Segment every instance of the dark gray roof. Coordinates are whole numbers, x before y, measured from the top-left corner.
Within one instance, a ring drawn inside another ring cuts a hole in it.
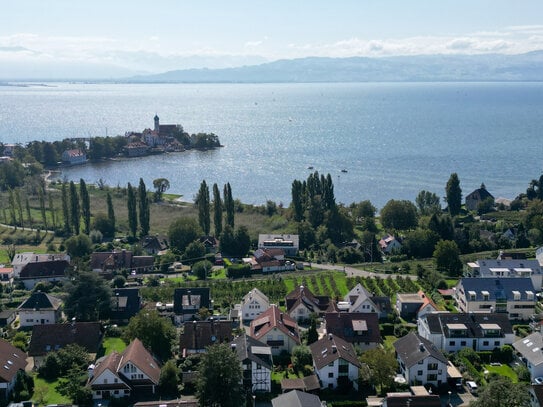
[[[393,345],[398,355],[408,368],[414,365],[430,356],[446,364],[449,362],[442,353],[437,349],[433,343],[413,332],[412,332],[397,340]]]
[[[503,313],[430,313],[423,317],[426,321],[431,333],[434,334],[442,334],[448,337],[449,333],[447,328],[447,324],[463,324],[467,327],[466,338],[480,338],[484,336],[483,330],[481,328],[481,324],[496,324],[500,326],[501,334],[512,334],[513,330],[507,314]]]
[[[34,292],[31,296],[18,307],[18,310],[57,310],[60,306],[61,300],[57,298],[43,292]]]
[[[321,399],[317,396],[309,393],[302,392],[298,390],[295,390],[282,394],[272,400],[272,407],[322,407]]]
[[[534,366],[538,366],[543,364],[543,335],[539,332],[535,332],[513,343],[513,347],[525,358]]]
[[[318,370],[340,358],[350,363],[359,368],[361,365],[356,355],[353,345],[338,336],[331,334],[329,334],[309,346],[312,354],[315,365]]]
[[[232,349],[234,347],[240,361],[250,360],[261,365],[270,370],[273,368],[271,352],[271,348],[267,345],[245,334],[235,338],[231,343]]]
[[[210,287],[199,287],[195,288],[192,288],[176,288],[174,291],[174,312],[179,315],[184,314],[196,314],[199,308],[210,308]],[[192,308],[196,306],[196,310]]]
[[[489,293],[489,300],[492,301],[498,299],[506,299],[513,302],[514,298],[513,290],[520,292],[520,300],[528,300],[526,291],[531,291],[534,296],[532,299],[535,301],[535,290],[531,278],[462,278],[458,284],[458,285],[463,287],[466,297],[469,301],[470,297],[467,291],[474,291],[476,294],[476,301],[483,301],[483,296],[482,292],[485,291]]]

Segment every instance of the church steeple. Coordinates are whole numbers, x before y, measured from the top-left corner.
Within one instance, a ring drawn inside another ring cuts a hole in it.
[[[154,121],[154,130],[157,132],[161,131],[160,130],[159,118],[157,114],[155,114]]]

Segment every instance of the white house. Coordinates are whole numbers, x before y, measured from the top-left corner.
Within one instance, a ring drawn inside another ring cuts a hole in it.
[[[413,332],[410,333],[399,339],[393,345],[395,349],[401,373],[404,377],[409,385],[424,384],[431,384],[438,387],[442,384],[447,382],[447,371],[448,361],[433,343]]]
[[[535,312],[535,308],[536,300],[534,287],[530,278],[502,277],[503,278],[483,277],[460,278],[454,291],[454,295],[459,311],[464,313],[473,312],[487,312],[508,313],[509,319],[516,320],[528,320]]]
[[[354,388],[358,390],[358,376],[361,365],[358,359],[353,345],[349,343],[337,336],[328,334],[316,342],[310,345],[315,371],[321,383],[321,388],[327,388],[334,389],[340,386],[352,383]]]
[[[161,366],[143,345],[139,339],[134,339],[122,353],[112,352],[107,356],[93,369],[89,370],[90,379],[89,384],[94,399],[104,399],[125,397],[136,391],[154,394],[159,382]]]
[[[538,260],[518,259],[488,259],[478,260],[467,264],[470,276],[474,277],[511,278],[530,278],[534,287],[537,291],[541,290],[543,281],[543,268]]]
[[[348,307],[345,311],[353,313],[363,312],[364,313],[373,312],[377,313],[378,311],[377,305],[371,299],[372,296],[359,282],[354,288],[350,290],[344,298],[344,302],[347,303]],[[339,304],[338,303],[338,307],[342,311],[344,311]]]
[[[391,254],[398,253],[401,251],[402,245],[400,241],[394,236],[388,234],[382,238],[378,242],[382,252],[386,254]]]
[[[241,321],[251,321],[257,317],[263,312],[268,309],[270,305],[268,297],[264,294],[257,288],[253,288],[251,291],[242,298],[241,307]]]
[[[65,150],[62,154],[62,161],[67,164],[72,165],[84,164],[85,163],[87,158],[86,155],[83,150],[79,149],[71,149],[69,150]]]
[[[31,296],[18,307],[18,311],[20,324],[21,327],[29,327],[40,324],[53,324],[58,322],[61,317],[61,300],[48,294],[41,292],[34,292]]]
[[[291,354],[294,347],[300,344],[299,328],[296,322],[286,313],[281,312],[277,306],[272,304],[269,309],[263,313],[257,318],[250,322],[250,336],[266,344],[272,348],[272,355],[279,355],[284,350]]]
[[[31,252],[24,252],[22,253],[17,253],[12,261],[13,273],[13,277],[19,278],[23,269],[27,264],[32,263],[36,263],[56,261],[65,261],[70,262],[70,256],[66,254],[38,254]]]
[[[258,249],[282,249],[287,256],[293,256],[297,254],[299,249],[299,235],[283,234],[259,234],[258,245]]]
[[[243,374],[244,387],[250,388],[253,393],[258,392],[271,392],[271,374],[273,367],[271,348],[265,344],[245,334],[234,339],[231,343],[232,350],[236,352],[244,373]]]
[[[543,376],[543,335],[539,332],[535,332],[513,343],[514,348],[520,355],[521,359],[526,365],[530,373],[532,379]]]
[[[511,324],[506,314],[486,313],[433,313],[418,319],[417,322],[418,334],[422,337],[433,343],[439,350],[447,352],[455,352],[465,347],[469,347],[477,351],[491,351],[495,348],[513,344],[515,337]]]

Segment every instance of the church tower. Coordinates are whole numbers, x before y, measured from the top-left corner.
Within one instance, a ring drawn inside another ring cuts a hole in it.
[[[160,130],[159,118],[158,115],[155,114],[154,121],[154,131],[156,131],[158,133]]]

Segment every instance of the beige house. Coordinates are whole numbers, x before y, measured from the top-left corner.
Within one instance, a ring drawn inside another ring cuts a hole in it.
[[[288,314],[281,312],[276,305],[271,305],[270,308],[263,313],[256,319],[251,322],[250,327],[250,336],[266,344],[272,348],[272,355],[279,355],[284,350],[291,354],[294,347],[301,344],[298,325],[295,320],[291,318]]]

